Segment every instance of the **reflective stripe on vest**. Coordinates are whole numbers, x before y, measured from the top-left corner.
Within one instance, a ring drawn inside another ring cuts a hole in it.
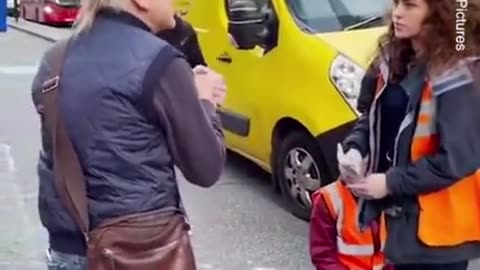
[[[411,151],[412,160],[415,161],[420,158],[426,155],[430,155],[436,152],[438,143],[438,139],[436,135],[435,116],[436,106],[436,102],[434,98],[433,98],[431,86],[432,85],[428,84],[423,91],[419,111],[417,118],[417,125],[415,129],[414,138]]]
[[[328,185],[321,189],[321,193],[331,214],[336,219],[337,241],[337,254],[339,261],[349,269],[383,269],[385,262],[385,258],[383,252],[379,251],[375,252],[374,247],[374,239],[370,227],[364,231],[360,231],[358,227],[358,223],[356,219],[357,205],[356,200],[351,193],[341,182],[337,181]],[[379,228],[380,233],[385,230],[385,225],[383,217],[380,225],[383,229]],[[385,240],[386,236],[382,234],[381,238],[382,244]]]
[[[419,214],[418,237],[425,245],[435,247],[450,247],[469,242],[480,241],[480,202],[480,169],[476,172],[465,178],[460,180],[453,185],[442,190],[418,196],[419,205],[421,210]],[[428,84],[423,90],[419,113],[417,117],[417,124],[411,146],[411,160],[414,162],[422,158],[436,154],[439,148],[439,138],[437,134],[435,117],[437,104],[434,98],[431,84]]]
[[[339,192],[337,184],[330,184],[323,189],[328,192],[330,197],[334,212],[336,213],[337,220],[336,224],[338,232],[342,232],[343,221],[344,217],[344,208],[342,198]],[[339,233],[337,237],[337,244],[338,252],[345,255],[358,256],[369,256],[373,255],[374,251],[373,244],[365,245],[357,245],[349,244],[345,243],[342,237]]]

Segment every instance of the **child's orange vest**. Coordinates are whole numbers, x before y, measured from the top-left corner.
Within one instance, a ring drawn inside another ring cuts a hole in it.
[[[385,268],[385,257],[381,250],[374,251],[374,237],[371,229],[367,228],[361,231],[357,221],[357,201],[351,192],[346,188],[342,182],[337,181],[322,188],[320,192],[325,202],[332,217],[336,220],[337,228],[337,244],[339,260],[350,269],[369,270],[380,270]],[[379,230],[382,249],[385,242],[386,236],[385,223],[382,216]]]

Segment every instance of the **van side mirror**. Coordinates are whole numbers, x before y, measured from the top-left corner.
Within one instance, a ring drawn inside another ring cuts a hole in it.
[[[265,15],[257,5],[254,0],[230,0],[228,7],[228,15],[229,20],[228,27],[228,31],[235,41],[238,46],[238,49],[245,50],[253,49],[257,45],[263,45],[268,34],[267,28],[265,24]]]

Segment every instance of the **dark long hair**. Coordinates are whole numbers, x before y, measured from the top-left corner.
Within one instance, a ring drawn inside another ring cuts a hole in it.
[[[421,55],[416,55],[411,43],[409,39],[399,39],[395,37],[393,24],[391,20],[391,11],[388,15],[388,31],[379,40],[378,49],[376,53],[377,60],[381,57],[388,60],[388,64],[390,69],[390,79],[395,80],[399,80],[407,73],[409,65],[415,62],[420,62],[426,64],[430,73],[440,73],[455,64],[461,59],[472,56],[480,56],[480,0],[468,0],[468,7],[466,11],[461,9],[457,1],[453,0],[422,0],[426,2],[429,8],[429,14],[425,21],[420,34],[420,40],[423,45],[424,50]],[[457,12],[465,12],[466,22],[457,22],[456,17]],[[463,36],[464,42],[461,47],[457,39],[463,39],[458,36]],[[400,0],[394,0],[394,5],[397,5]]]

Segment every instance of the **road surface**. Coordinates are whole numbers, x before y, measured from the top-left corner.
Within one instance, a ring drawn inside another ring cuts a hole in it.
[[[193,186],[181,180],[182,195],[193,226],[193,241],[200,270],[312,270],[309,260],[307,245],[308,228],[306,223],[293,217],[284,209],[279,197],[271,191],[268,182],[268,177],[257,168],[239,157],[231,155],[225,172],[219,184],[208,190]],[[6,34],[0,33],[0,145],[0,270],[44,270],[43,256],[47,241],[46,233],[39,223],[36,200],[37,190],[37,181],[35,167],[39,145],[39,123],[30,101],[30,85],[42,53],[51,44],[43,40],[12,30]],[[480,264],[473,262],[468,270],[480,270]]]

